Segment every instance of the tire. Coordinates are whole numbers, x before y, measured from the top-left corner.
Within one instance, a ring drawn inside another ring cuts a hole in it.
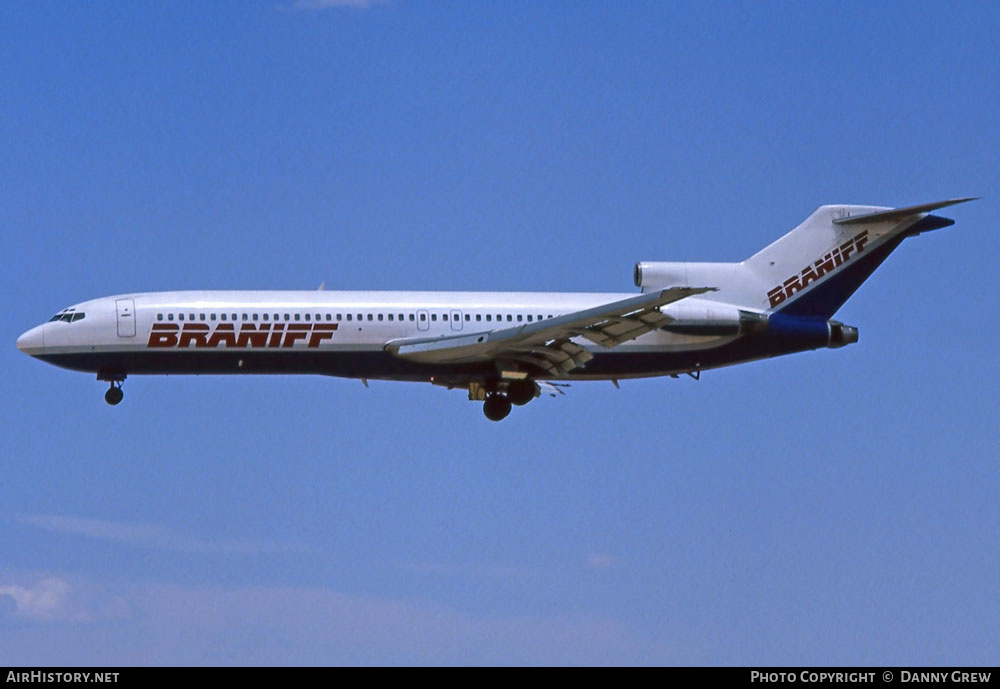
[[[487,397],[484,403],[483,408],[484,415],[489,419],[493,421],[499,421],[507,417],[511,410],[511,401],[504,395],[495,394]]]

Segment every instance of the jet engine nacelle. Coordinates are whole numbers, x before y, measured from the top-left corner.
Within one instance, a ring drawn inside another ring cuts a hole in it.
[[[713,296],[714,301],[732,304],[754,305],[763,298],[766,288],[762,290],[759,277],[752,274],[740,263],[676,262],[638,262],[634,268],[634,280],[636,285],[646,292],[664,288],[685,286],[692,287],[710,287],[716,290]],[[765,306],[766,301],[759,305]]]
[[[644,288],[668,286],[680,286],[688,284],[688,278],[687,263],[681,262],[637,262],[634,268],[634,282],[637,287]]]
[[[681,334],[715,336],[740,334],[741,325],[749,314],[732,305],[709,301],[689,298],[661,308],[661,312],[672,320],[666,325],[662,326],[662,330]]]

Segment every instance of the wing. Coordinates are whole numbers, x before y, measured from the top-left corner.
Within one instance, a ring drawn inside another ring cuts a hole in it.
[[[578,336],[604,347],[612,347],[656,329],[670,321],[658,308],[690,296],[712,291],[716,288],[673,287],[540,321],[511,328],[435,338],[412,338],[389,341],[385,346],[386,350],[401,358],[427,363],[463,363],[487,361],[514,362],[537,368],[546,374],[557,377],[585,365],[594,355],[571,339]]]

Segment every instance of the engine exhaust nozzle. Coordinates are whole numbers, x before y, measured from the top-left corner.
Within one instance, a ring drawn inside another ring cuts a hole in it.
[[[828,346],[831,348],[838,348],[858,342],[859,334],[857,327],[849,326],[836,321],[830,321],[830,342]]]

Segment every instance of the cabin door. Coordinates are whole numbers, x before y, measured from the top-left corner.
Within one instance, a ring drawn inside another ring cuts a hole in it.
[[[119,337],[134,337],[136,333],[134,300],[130,299],[116,299],[117,323],[117,331]]]

